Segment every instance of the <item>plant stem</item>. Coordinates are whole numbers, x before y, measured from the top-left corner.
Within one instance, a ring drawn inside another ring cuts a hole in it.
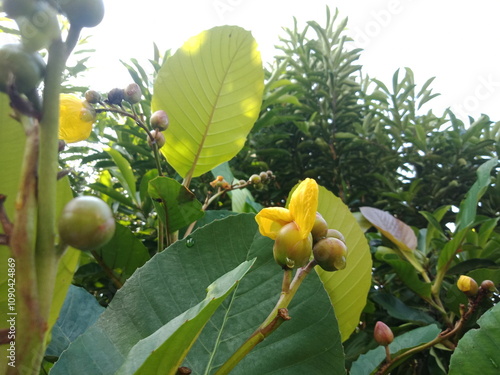
[[[40,148],[38,164],[38,186],[37,191],[39,200],[37,240],[36,251],[36,261],[40,306],[42,315],[48,317],[50,311],[59,255],[58,257],[55,245],[56,203],[56,190],[58,167],[58,139],[59,117],[59,98],[62,73],[64,69],[67,56],[66,46],[61,40],[53,42],[49,49],[49,55],[45,79],[43,107],[43,115],[40,125]]]
[[[229,373],[256,345],[261,342],[281,325],[285,321],[290,319],[287,308],[295,295],[299,287],[305,278],[317,263],[313,260],[304,267],[298,269],[291,283],[292,269],[285,269],[284,272],[282,286],[282,291],[279,299],[272,311],[264,321],[240,347],[217,371],[214,375],[224,375]]]
[[[17,354],[16,362],[17,368],[9,368],[9,374],[19,372],[29,374],[39,367],[44,352],[40,350],[43,345],[46,328],[46,320],[39,307],[40,303],[37,292],[37,282],[35,252],[37,216],[36,201],[36,174],[38,155],[38,125],[37,120],[24,116],[19,116],[26,131],[26,140],[21,175],[19,183],[19,192],[16,199],[16,211],[9,243],[16,263],[16,289],[18,297],[15,313],[20,315],[13,315],[18,329],[16,344]]]

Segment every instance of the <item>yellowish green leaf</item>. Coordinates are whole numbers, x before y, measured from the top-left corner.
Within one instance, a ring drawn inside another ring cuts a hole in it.
[[[153,110],[166,110],[170,120],[170,127],[165,131],[166,143],[161,150],[169,162],[182,177],[189,179],[200,175],[235,156],[241,149],[259,113],[262,100],[264,76],[260,54],[255,41],[250,32],[235,26],[221,26],[205,31],[190,39],[168,60],[160,70],[154,85],[154,93],[152,103]]]
[[[356,219],[347,206],[336,196],[325,188],[320,186],[318,209],[330,228],[338,230],[344,235],[348,249],[347,265],[344,270],[333,272],[326,272],[316,266],[316,270],[329,296],[337,318],[342,339],[343,342],[349,337],[359,323],[361,313],[365,306],[371,283],[372,260],[368,244],[363,232]]]

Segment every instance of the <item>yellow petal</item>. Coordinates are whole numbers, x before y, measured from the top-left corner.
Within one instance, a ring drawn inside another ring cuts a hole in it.
[[[259,226],[259,230],[262,235],[270,238],[274,240],[276,237],[279,231],[283,226],[292,221],[292,217],[290,212],[288,209],[280,207],[271,207],[269,208],[264,208],[257,214],[255,218]]]
[[[298,226],[303,239],[307,238],[313,227],[315,222],[318,203],[319,188],[315,180],[308,178],[299,184],[299,185],[293,193],[290,201],[289,208],[293,219]]]
[[[60,99],[60,113],[59,138],[68,143],[78,142],[88,138],[92,129],[92,125],[95,120],[95,113],[92,107],[74,95],[66,94],[61,94]]]

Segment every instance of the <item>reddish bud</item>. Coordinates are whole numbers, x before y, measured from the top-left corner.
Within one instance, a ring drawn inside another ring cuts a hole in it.
[[[374,329],[374,338],[377,343],[383,346],[388,346],[394,339],[394,335],[391,329],[384,323],[380,321],[377,321],[377,322]]]

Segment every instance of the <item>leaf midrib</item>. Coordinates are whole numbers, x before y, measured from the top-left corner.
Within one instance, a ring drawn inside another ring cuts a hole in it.
[[[185,180],[188,184],[184,186],[189,186],[189,183],[195,170],[206,140],[208,136],[208,133],[213,122],[213,118],[219,101],[220,100],[222,88],[223,88],[229,72],[235,60],[235,57],[238,53],[241,47],[241,42],[237,47],[234,53],[231,58],[220,84],[219,88],[216,95],[216,99],[212,107],[212,110],[209,116],[208,122],[203,135],[191,167],[185,178]]]

